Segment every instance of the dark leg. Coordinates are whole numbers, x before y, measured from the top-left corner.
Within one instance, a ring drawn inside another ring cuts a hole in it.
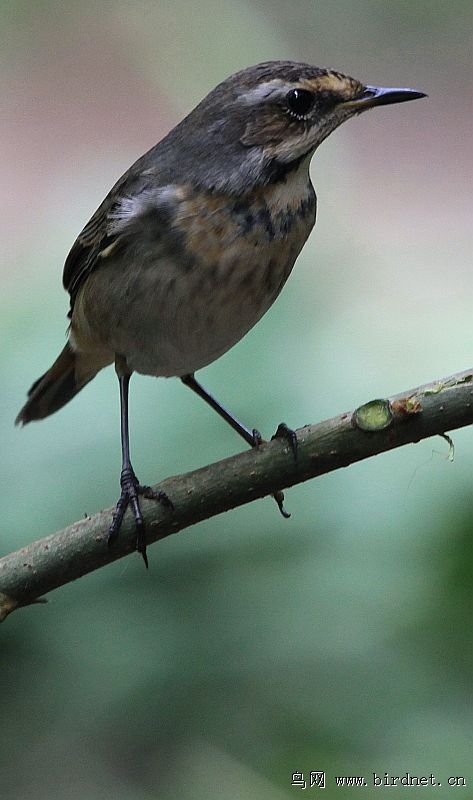
[[[237,419],[208,392],[195,378],[194,374],[189,374],[181,377],[181,381],[198,395],[226,421],[251,447],[255,447],[259,445],[263,442],[262,436],[257,429],[250,429],[243,424]],[[290,430],[285,423],[281,423],[278,427],[276,434],[271,438],[283,438],[287,440],[296,459],[297,456],[297,439],[294,431]],[[281,513],[287,519],[290,515],[283,507],[284,495],[282,491],[278,490],[273,495]]]
[[[146,551],[146,545],[145,526],[139,503],[139,495],[151,499],[155,499],[172,508],[172,504],[164,492],[154,492],[150,487],[140,485],[131,464],[129,446],[128,407],[128,391],[131,374],[123,369],[124,360],[116,358],[116,367],[120,388],[121,431],[122,465],[120,480],[121,495],[117,503],[109,530],[108,543],[110,547],[117,537],[123,520],[126,509],[130,505],[134,516],[136,528],[136,549],[142,556],[147,568],[148,562]]]
[[[251,447],[259,445],[263,441],[261,435],[257,429],[249,429],[237,419],[197,382],[193,374],[189,374],[181,377],[181,381],[190,388],[221,416]]]

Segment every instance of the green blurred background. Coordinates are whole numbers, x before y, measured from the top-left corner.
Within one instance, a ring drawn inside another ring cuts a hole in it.
[[[269,436],[282,418],[294,428],[471,366],[472,0],[281,2],[242,0],[82,2],[3,0],[0,6],[1,190],[0,397],[2,555],[116,501],[119,475],[118,389],[112,368],[103,373],[61,413],[21,431],[12,425],[30,383],[50,364],[65,340],[67,298],[61,287],[61,265],[76,235],[118,176],[230,72],[265,59],[290,58],[338,68],[372,84],[410,86],[429,92],[429,100],[374,111],[345,125],[325,142],[311,164],[319,200],[318,224],[282,296],[260,324],[231,352],[199,376],[244,421]],[[0,628],[1,710],[0,784],[8,800],[71,798],[102,800],[290,798],[302,790],[290,785],[293,771],[326,770],[328,799],[352,794],[334,787],[334,775],[366,775],[365,797],[377,796],[371,773],[430,775],[443,783],[435,797],[449,797],[448,776],[464,776],[467,785],[455,794],[473,798],[472,744],[473,434],[469,429],[455,433],[456,457],[450,464],[447,445],[439,437],[356,465],[286,492],[290,521],[284,522],[269,498],[196,526],[151,548],[148,574],[136,555],[51,594],[49,606],[19,610]],[[131,422],[134,466],[144,482],[191,469],[241,450],[239,438],[178,382],[137,377],[132,381]]]

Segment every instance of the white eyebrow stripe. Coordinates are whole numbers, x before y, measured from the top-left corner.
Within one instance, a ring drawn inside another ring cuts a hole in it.
[[[285,82],[279,79],[275,79],[262,83],[255,87],[240,95],[239,100],[250,105],[259,103],[262,100],[270,98],[273,95],[280,95],[287,86]]]

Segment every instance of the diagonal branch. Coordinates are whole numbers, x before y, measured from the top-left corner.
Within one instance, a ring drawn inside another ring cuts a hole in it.
[[[388,450],[473,423],[473,370],[469,370],[385,400],[372,401],[355,410],[314,425],[307,425],[297,430],[298,449],[296,461],[287,443],[279,439],[181,476],[169,478],[156,486],[171,498],[176,509],[172,511],[152,501],[142,501],[149,544],[200,521],[256,499]],[[30,544],[0,560],[0,622],[17,607],[39,602],[45,593],[128,554],[134,550],[134,524],[129,514],[124,521],[118,540],[110,551],[107,546],[107,534],[112,512],[108,509],[71,525],[63,530]]]

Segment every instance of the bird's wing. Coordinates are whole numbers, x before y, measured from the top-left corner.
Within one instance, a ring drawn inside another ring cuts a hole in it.
[[[159,205],[159,192],[157,175],[151,169],[132,174],[126,173],[115,185],[78,236],[66,259],[63,274],[63,284],[71,298],[70,316],[79,290],[92,271],[99,267],[103,259],[116,254],[125,241],[134,221],[142,214],[149,212],[151,204]]]

